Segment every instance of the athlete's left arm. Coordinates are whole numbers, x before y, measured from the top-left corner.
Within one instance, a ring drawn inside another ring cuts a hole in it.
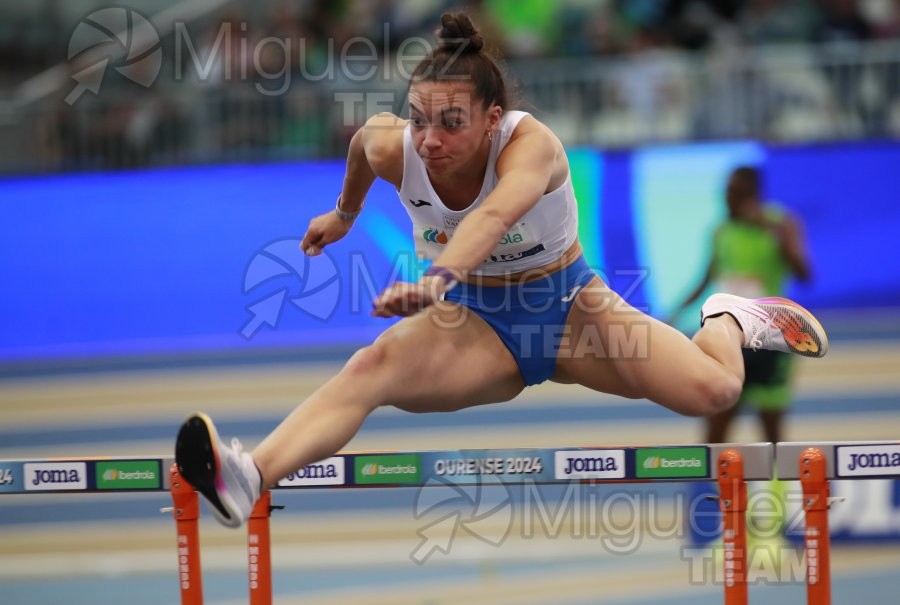
[[[776,232],[779,239],[782,256],[790,267],[795,277],[800,281],[805,282],[810,280],[812,273],[802,224],[799,219],[788,215],[778,224]]]
[[[565,156],[559,141],[549,129],[529,115],[522,120],[498,158],[496,169],[498,181],[494,189],[479,207],[473,211],[461,222],[447,246],[434,263],[450,269],[461,276],[478,267],[491,253],[505,234],[535,205],[545,193],[553,180],[563,180],[567,169]]]

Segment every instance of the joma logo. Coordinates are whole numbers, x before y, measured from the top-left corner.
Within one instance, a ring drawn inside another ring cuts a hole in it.
[[[82,490],[87,488],[86,481],[86,463],[80,463],[30,463],[25,465],[26,489],[31,491],[48,490]]]
[[[32,485],[38,486],[42,484],[77,483],[82,480],[76,470],[46,470],[44,471],[35,471],[33,476]]]

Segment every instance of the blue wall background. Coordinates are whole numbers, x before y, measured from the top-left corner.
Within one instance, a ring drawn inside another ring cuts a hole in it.
[[[190,168],[0,180],[0,272],[2,276],[0,361],[256,350],[280,347],[353,346],[370,341],[390,323],[368,316],[371,299],[393,279],[412,279],[424,268],[411,254],[413,233],[391,186],[378,182],[354,231],[324,256],[308,260],[295,247],[311,217],[331,209],[342,180],[343,162]],[[579,197],[582,235],[590,261],[631,302],[663,317],[696,285],[706,265],[711,228],[725,215],[722,193],[728,172],[739,163],[755,163],[765,170],[767,194],[801,216],[807,228],[817,278],[811,285],[794,288],[790,294],[812,309],[900,306],[900,207],[897,203],[900,144],[875,144],[775,147],[749,142],[725,144],[674,146],[608,153],[590,149],[572,150],[573,175]]]

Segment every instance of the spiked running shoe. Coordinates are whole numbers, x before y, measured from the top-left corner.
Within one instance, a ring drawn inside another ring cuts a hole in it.
[[[229,447],[221,442],[211,419],[204,413],[194,413],[183,423],[177,435],[175,451],[176,464],[182,477],[207,499],[218,521],[223,525],[234,528],[241,526],[249,517],[255,502],[260,496],[261,476],[250,454],[245,452],[237,439],[233,439]]]
[[[774,350],[793,353],[808,357],[822,357],[828,352],[828,339],[824,329],[813,314],[791,300],[776,297],[753,299],[748,299],[724,293],[717,293],[709,297],[701,309],[701,325],[709,318],[728,313],[735,319],[743,331],[745,348]]]

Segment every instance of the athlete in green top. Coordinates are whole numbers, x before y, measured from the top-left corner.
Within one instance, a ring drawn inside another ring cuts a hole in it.
[[[752,167],[741,167],[734,170],[729,177],[726,193],[729,217],[715,230],[711,262],[703,280],[678,309],[673,319],[703,293],[712,283],[716,290],[752,298],[782,296],[787,278],[792,276],[802,281],[810,279],[810,265],[800,222],[775,204],[763,204],[759,171]],[[791,398],[789,383],[791,356],[773,351],[743,349],[745,376],[744,387],[738,405],[707,420],[707,443],[723,443],[730,424],[740,406],[749,404],[759,412],[766,440],[775,443],[781,441],[783,418]]]

